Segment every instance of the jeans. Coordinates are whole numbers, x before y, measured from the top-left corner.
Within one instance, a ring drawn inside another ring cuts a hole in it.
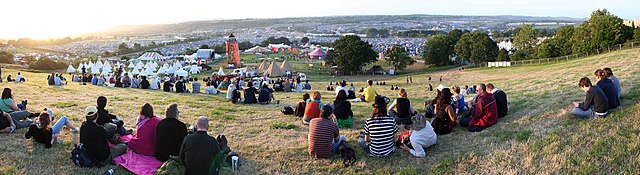
[[[23,111],[16,111],[9,113],[13,121],[16,126],[16,129],[25,128],[29,127],[29,126],[34,122],[25,120],[31,113],[25,110],[21,110]]]
[[[369,145],[365,140],[364,135],[360,135],[359,139],[358,140],[358,145],[366,152],[364,153],[370,154],[370,150]]]
[[[332,153],[335,154],[337,153],[340,145],[341,141],[346,141],[345,137],[344,136],[340,136],[339,140],[337,141],[333,141],[332,146]]]
[[[63,128],[69,121],[67,117],[68,116],[62,116],[52,127],[52,135],[54,135],[54,136],[59,134]]]
[[[578,107],[574,108],[570,113],[578,118],[590,118],[595,117],[595,113],[593,109],[593,106],[590,106],[588,110],[585,111]]]

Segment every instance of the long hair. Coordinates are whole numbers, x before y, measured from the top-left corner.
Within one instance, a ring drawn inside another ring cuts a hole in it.
[[[405,89],[403,88],[401,88],[398,93],[399,97],[406,98],[407,98],[407,93]]]
[[[317,91],[313,91],[311,95],[311,97],[315,100],[321,100],[321,94]]]
[[[346,101],[347,97],[347,96],[344,90],[340,90],[337,95],[335,100],[338,101]]]
[[[47,112],[42,112],[41,114],[40,112],[39,118],[40,126],[41,126],[43,130],[41,131],[45,132],[51,130],[51,125],[50,127],[51,122],[51,118]]]
[[[449,88],[444,88],[441,93],[441,97],[437,100],[436,105],[438,111],[443,111],[446,109],[447,105],[450,105],[451,103],[451,99],[452,93],[451,93]]]
[[[379,116],[387,116],[387,110],[385,108],[387,107],[374,107],[371,118],[373,119]]]
[[[2,97],[0,98],[4,99],[8,99],[12,98],[12,90],[9,88],[4,88],[3,92],[2,93]]]
[[[154,112],[152,107],[149,103],[145,103],[141,108],[140,115],[145,116],[148,118],[150,118],[154,117]]]

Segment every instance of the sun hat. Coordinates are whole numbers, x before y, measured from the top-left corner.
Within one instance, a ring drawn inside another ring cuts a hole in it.
[[[98,111],[98,109],[94,106],[88,106],[85,110],[85,116],[94,116]]]

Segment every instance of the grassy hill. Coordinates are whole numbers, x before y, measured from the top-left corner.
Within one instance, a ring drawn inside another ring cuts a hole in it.
[[[356,148],[358,160],[353,167],[343,168],[340,158],[325,160],[312,160],[307,153],[307,139],[308,127],[302,124],[299,118],[283,115],[279,110],[286,105],[295,106],[303,94],[295,93],[275,93],[276,97],[281,100],[281,104],[265,105],[235,105],[225,101],[223,95],[216,96],[166,93],[153,91],[86,86],[73,83],[63,87],[54,87],[46,85],[47,74],[22,72],[29,81],[25,83],[1,83],[3,87],[12,87],[16,100],[29,99],[29,111],[41,111],[44,107],[53,108],[55,116],[68,115],[77,127],[81,125],[83,109],[89,105],[95,105],[96,98],[101,95],[109,99],[107,109],[124,119],[127,127],[134,127],[140,106],[147,102],[153,105],[158,116],[164,116],[164,109],[168,104],[178,103],[181,113],[181,120],[190,125],[198,115],[210,117],[212,124],[209,134],[225,133],[230,141],[230,147],[241,155],[243,162],[238,174],[453,174],[640,174],[640,106],[638,98],[640,94],[640,70],[636,67],[640,59],[640,48],[610,53],[573,61],[545,65],[504,68],[483,68],[467,69],[461,72],[456,69],[447,71],[413,73],[414,84],[406,84],[403,76],[394,77],[384,76],[342,77],[312,82],[313,88],[321,91],[325,103],[332,102],[333,93],[322,90],[332,81],[346,80],[354,83],[357,89],[363,86],[366,79],[385,80],[389,84],[397,84],[407,89],[414,106],[420,112],[424,112],[423,102],[436,94],[425,90],[430,82],[434,87],[441,83],[448,86],[455,84],[463,86],[479,83],[492,83],[507,92],[509,99],[509,114],[493,127],[477,133],[471,133],[457,126],[451,134],[438,137],[438,143],[427,149],[427,158],[413,158],[408,153],[399,151],[386,158],[369,158],[361,149]],[[24,138],[26,130],[22,129],[13,134],[0,134],[0,174],[100,174],[112,167],[119,174],[128,172],[122,168],[113,166],[97,169],[82,169],[73,166],[69,160],[72,145],[78,141],[78,134],[62,131],[63,144],[58,144],[49,149]],[[570,101],[583,100],[584,92],[577,88],[577,82],[582,76],[593,77],[593,71],[607,66],[611,67],[622,83],[622,106],[606,118],[587,120],[575,119],[568,114]],[[372,114],[370,103],[352,103],[355,117],[355,127],[339,131],[353,146],[365,120]],[[397,92],[389,90],[388,86],[376,86],[379,94],[394,98]],[[3,69],[3,75],[16,74],[13,70]],[[427,76],[434,77],[432,82],[427,81]],[[436,82],[441,75],[444,81]],[[224,174],[230,174],[226,168]]]

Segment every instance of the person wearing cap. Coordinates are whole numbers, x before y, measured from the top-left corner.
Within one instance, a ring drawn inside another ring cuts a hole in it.
[[[359,142],[359,146],[367,153],[371,156],[376,156],[385,157],[389,155],[395,151],[394,142],[394,136],[398,129],[396,124],[395,119],[387,115],[387,100],[383,97],[376,97],[375,102],[373,105],[373,113],[371,118],[366,120],[363,132],[360,132]]]
[[[411,118],[412,122],[410,126],[410,134],[408,142],[405,141],[401,141],[400,148],[405,151],[409,152],[413,156],[422,158],[427,156],[426,155],[425,149],[437,143],[437,136],[434,130],[431,125],[425,117],[419,114]]]
[[[371,80],[367,80],[367,82],[368,86],[364,89],[363,93],[361,96],[361,100],[365,101],[366,102],[374,102],[376,96],[378,95],[376,91],[372,86],[373,85],[373,81]]]
[[[215,138],[208,135],[209,123],[207,117],[199,117],[195,122],[196,133],[188,134],[184,139],[182,143],[179,155],[185,166],[188,175],[213,174],[218,175],[223,156],[222,150],[218,142]]]
[[[447,134],[452,131],[456,124],[456,119],[457,115],[455,111],[455,108],[451,105],[452,101],[452,94],[449,88],[444,88],[441,92],[441,97],[437,100],[434,111],[435,117],[432,121],[432,125],[435,132],[440,135]]]
[[[474,132],[481,131],[497,123],[498,121],[498,115],[496,102],[494,98],[491,94],[486,91],[486,84],[480,84],[476,86],[476,91],[478,95],[474,102],[470,102],[467,104],[471,115],[471,117],[469,118],[464,117],[460,119],[460,126],[467,127],[469,131]]]
[[[86,120],[80,128],[80,142],[83,146],[96,161],[100,162],[104,165],[113,164],[112,159],[125,153],[127,149],[126,143],[119,143],[109,148],[108,141],[108,135],[106,129],[96,123],[96,122],[99,117],[98,109],[94,106],[90,106],[85,109]]]
[[[324,105],[321,101],[321,94],[317,91],[313,91],[311,94],[311,99],[307,100],[307,102],[303,119],[303,123],[305,124],[309,124],[309,123],[312,119],[320,117],[321,110],[323,105]]]
[[[346,140],[344,136],[340,136],[338,127],[332,118],[333,108],[327,105],[322,107],[322,111],[320,117],[312,119],[309,124],[309,129],[308,140],[309,144],[308,151],[309,155],[313,158],[329,158],[338,151],[338,147],[341,141]]]

